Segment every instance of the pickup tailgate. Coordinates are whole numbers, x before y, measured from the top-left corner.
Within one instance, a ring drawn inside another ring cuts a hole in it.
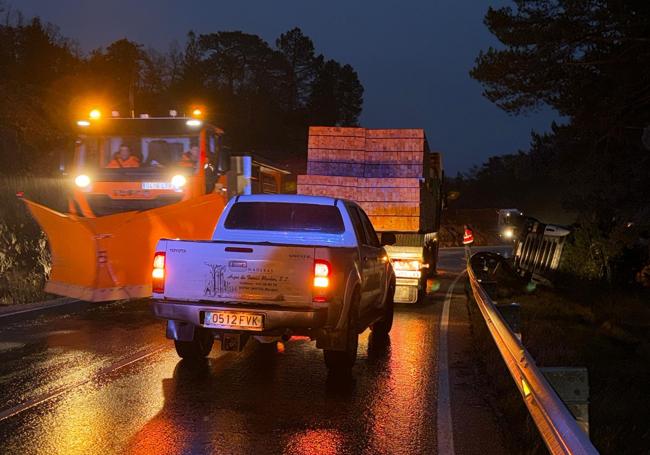
[[[312,289],[314,254],[314,247],[291,246],[266,244],[205,242],[165,240],[160,242],[158,251],[166,251],[164,297],[170,299],[193,301],[240,302],[263,303],[292,306],[304,306],[312,303]]]

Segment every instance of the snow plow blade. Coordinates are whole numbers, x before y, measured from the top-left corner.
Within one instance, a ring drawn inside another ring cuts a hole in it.
[[[49,279],[45,287],[46,292],[87,301],[103,301],[144,298],[151,295],[151,273],[155,246],[160,238],[210,239],[218,218],[225,205],[224,196],[217,194],[209,194],[186,201],[159,208],[138,212],[134,211],[94,218],[88,218],[62,214],[32,201],[22,199],[47,236],[52,258],[52,267]]]

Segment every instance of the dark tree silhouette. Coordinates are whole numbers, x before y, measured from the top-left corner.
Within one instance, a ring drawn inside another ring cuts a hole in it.
[[[566,207],[578,213],[579,223],[590,232],[597,232],[607,245],[599,248],[612,260],[621,255],[639,233],[650,226],[650,154],[642,143],[643,131],[650,123],[650,2],[621,2],[545,0],[533,1],[516,0],[512,6],[488,10],[485,20],[487,27],[504,45],[499,49],[491,48],[479,55],[470,74],[484,85],[486,97],[508,112],[517,114],[548,105],[566,118],[565,125],[553,127],[549,135],[533,138],[530,156],[520,156],[515,161],[529,161],[539,186],[552,183],[565,189],[559,197]],[[482,171],[493,172],[489,164]],[[528,191],[518,186],[516,191],[524,193]]]
[[[287,90],[285,97],[285,101],[288,111],[292,112],[298,109],[302,109],[306,107],[312,91],[312,87],[317,74],[318,69],[322,62],[322,55],[316,56],[314,45],[311,39],[303,34],[302,30],[298,28],[294,28],[280,35],[276,42],[276,46],[283,55],[288,63],[285,78]]]
[[[310,120],[325,124],[355,124],[361,111],[363,89],[353,69],[316,54],[312,40],[296,27],[280,35],[274,48],[258,36],[238,31],[210,33],[198,36],[190,31],[184,46],[173,43],[165,54],[124,38],[83,55],[51,25],[42,23],[38,18],[27,21],[18,13],[8,12],[0,3],[0,13],[7,17],[0,27],[0,173],[37,172],[57,169],[59,149],[67,147],[72,139],[74,121],[94,104],[102,105],[108,110],[118,110],[123,115],[145,113],[164,116],[170,108],[184,113],[191,104],[200,103],[206,105],[209,120],[223,128],[232,149],[239,153],[260,152],[279,162],[289,163],[299,170],[306,160],[306,136]],[[30,160],[15,160],[14,153],[29,154]]]
[[[355,71],[348,65],[342,66],[334,60],[327,60],[319,67],[309,103],[311,118],[311,122],[315,124],[326,125],[353,126],[358,125],[358,118],[361,112],[363,100],[363,88]]]

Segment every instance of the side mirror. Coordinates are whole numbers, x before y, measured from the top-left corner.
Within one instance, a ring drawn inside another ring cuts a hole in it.
[[[216,161],[216,169],[219,174],[224,174],[230,170],[230,155],[229,150],[222,148],[218,153]]]
[[[380,242],[382,246],[389,245],[394,245],[396,242],[396,237],[394,233],[386,232],[385,232],[381,234],[381,237]]]

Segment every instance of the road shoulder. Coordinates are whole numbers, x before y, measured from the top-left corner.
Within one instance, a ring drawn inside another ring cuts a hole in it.
[[[472,328],[467,306],[467,298],[464,292],[466,278],[461,278],[458,282],[450,302],[448,342],[449,352],[449,379],[451,399],[451,411],[454,430],[454,448],[456,454],[504,454],[509,453],[502,433],[503,429],[496,410],[490,405],[490,399],[495,400],[489,395],[492,389],[487,378],[481,374],[475,359],[476,354],[472,346],[473,340]]]

